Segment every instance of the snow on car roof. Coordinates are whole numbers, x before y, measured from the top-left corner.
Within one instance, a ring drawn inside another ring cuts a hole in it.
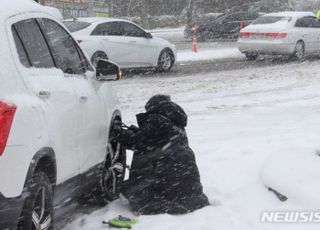
[[[264,16],[283,16],[296,17],[311,16],[315,16],[315,14],[311,12],[289,11],[285,11],[283,12],[271,13],[263,15]]]
[[[80,17],[75,19],[77,19],[77,20],[90,23],[109,22],[112,21],[127,21],[129,20],[115,18],[99,17]],[[74,19],[68,19],[64,21],[70,21]]]

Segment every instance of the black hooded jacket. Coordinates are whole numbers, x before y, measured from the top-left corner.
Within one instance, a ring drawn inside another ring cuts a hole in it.
[[[150,99],[146,106],[146,113],[137,114],[138,129],[133,127],[123,132],[121,138],[122,143],[126,148],[134,151],[134,155],[131,168],[129,180],[126,185],[130,187],[128,191],[138,191],[134,194],[129,194],[134,201],[134,196],[138,195],[140,189],[148,189],[152,191],[152,196],[160,197],[166,201],[174,202],[184,206],[186,213],[202,207],[209,204],[207,197],[203,194],[203,189],[200,180],[199,171],[196,164],[195,156],[191,148],[189,147],[187,135],[185,129],[187,125],[187,116],[183,109],[178,105],[170,100],[170,96],[158,95]],[[145,209],[146,214],[152,214],[152,212],[148,213],[148,209]],[[133,188],[137,186],[136,190],[131,188]]]

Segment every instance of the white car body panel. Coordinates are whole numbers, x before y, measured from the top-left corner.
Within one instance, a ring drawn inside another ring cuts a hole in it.
[[[177,51],[174,45],[163,39],[155,37],[151,38],[122,36],[92,36],[90,35],[97,26],[103,23],[110,22],[127,22],[135,25],[142,29],[140,26],[126,20],[106,18],[79,18],[79,21],[82,21],[92,23],[90,26],[84,29],[73,33],[74,37],[80,42],[80,46],[85,50],[90,58],[98,51],[102,51],[107,54],[108,58],[120,65],[121,68],[157,67],[158,63],[158,59],[162,50],[169,48],[172,52],[174,56],[174,60],[176,60]]]
[[[26,179],[27,173],[36,153],[46,147],[52,148],[55,153],[57,168],[57,184],[62,183],[78,174],[87,170],[103,161],[105,157],[105,148],[108,136],[108,132],[114,112],[119,110],[118,101],[109,83],[103,83],[94,79],[95,72],[87,72],[87,76],[71,77],[66,77],[62,71],[54,68],[50,69],[26,68],[20,62],[12,35],[11,26],[15,22],[30,18],[48,18],[57,21],[54,16],[39,5],[34,3],[24,2],[23,6],[17,8],[11,7],[9,2],[3,2],[7,5],[5,11],[0,9],[0,41],[1,65],[7,68],[0,68],[0,101],[15,104],[17,108],[5,150],[0,157],[0,193],[7,198],[13,198],[21,195]],[[42,98],[38,96],[41,91],[50,91],[50,98]],[[86,98],[82,101],[82,96]]]
[[[305,44],[305,53],[310,54],[319,51],[320,39],[320,28],[301,28],[295,27],[295,24],[298,19],[307,16],[316,16],[312,13],[308,12],[283,12],[277,13],[267,14],[261,17],[268,16],[289,16],[293,18],[290,22],[286,21],[280,21],[276,23],[268,24],[252,24],[244,28],[239,32],[258,33],[285,33],[288,35],[284,38],[280,38],[274,39],[267,38],[264,36],[258,37],[243,38],[239,37],[238,42],[238,47],[241,52],[245,53],[272,54],[281,54],[290,55],[294,53],[295,48],[298,41],[302,40]]]

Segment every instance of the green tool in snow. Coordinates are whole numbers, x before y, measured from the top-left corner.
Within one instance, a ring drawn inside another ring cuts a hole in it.
[[[104,221],[103,220],[103,224],[107,224],[111,227],[118,228],[124,228],[131,229],[134,224],[138,223],[138,221],[136,220],[121,216],[120,214],[118,217],[110,220],[108,222]]]

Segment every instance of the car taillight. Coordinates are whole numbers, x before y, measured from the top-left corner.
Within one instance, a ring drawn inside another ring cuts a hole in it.
[[[287,35],[287,33],[266,33],[266,37],[269,38],[273,39],[276,38],[285,38]]]
[[[6,146],[12,123],[16,110],[16,106],[2,102],[0,100],[0,156],[2,155]]]
[[[250,34],[249,32],[240,32],[240,37],[243,38],[249,38]]]

